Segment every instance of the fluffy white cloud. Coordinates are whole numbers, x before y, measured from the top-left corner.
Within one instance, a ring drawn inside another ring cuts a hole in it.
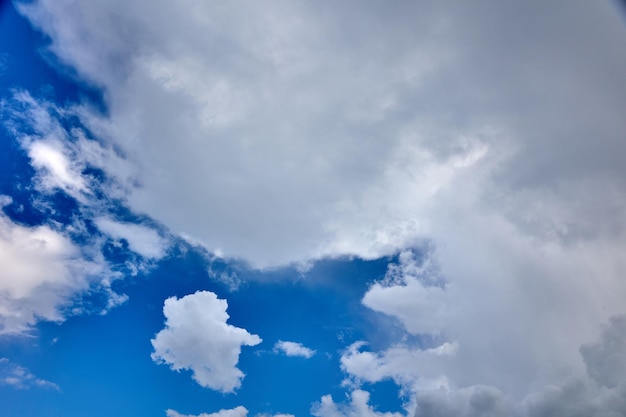
[[[304,346],[303,344],[295,342],[279,340],[274,346],[274,352],[282,352],[288,356],[297,356],[307,358],[311,358],[316,352],[316,351]]]
[[[117,221],[107,217],[100,217],[95,219],[95,223],[100,230],[113,238],[127,240],[130,250],[137,253],[146,258],[159,259],[164,256],[168,246],[168,242],[158,234],[155,230],[143,225]]]
[[[213,413],[202,413],[198,415],[184,415],[174,410],[170,409],[166,410],[167,417],[247,417],[248,411],[244,406],[239,406],[233,409],[223,409],[217,412]]]
[[[311,410],[311,414],[316,417],[401,417],[402,413],[383,412],[379,412],[369,405],[369,393],[362,390],[354,390],[351,394],[351,400],[349,404],[338,404],[333,401],[332,396],[328,395],[323,396],[320,402],[315,404]]]
[[[218,299],[216,295],[209,291],[200,291],[180,298],[172,297],[165,300],[163,311],[166,318],[165,327],[151,341],[154,348],[152,358],[155,362],[168,364],[173,371],[191,370],[195,381],[202,386],[226,393],[232,392],[239,387],[244,376],[243,372],[236,367],[238,362],[242,346],[255,346],[263,341],[256,335],[252,335],[244,329],[227,324],[228,317],[226,300]]]
[[[0,357],[0,385],[8,385],[18,389],[28,389],[32,387],[46,388],[61,391],[58,385],[54,383],[37,377],[26,368],[11,362],[8,358]]]
[[[67,307],[72,297],[86,290],[94,279],[107,276],[108,271],[104,262],[98,259],[90,260],[65,234],[46,225],[35,227],[29,227],[17,224],[0,212],[0,295],[0,334],[25,332],[39,320],[62,321],[66,318],[62,308]]]
[[[428,266],[426,261],[420,269],[420,255],[436,265],[435,256],[408,252],[401,255],[399,264],[390,266],[390,272],[385,280],[372,286],[363,299],[363,303],[397,318],[404,328],[413,333],[431,333],[430,349],[395,346],[379,353],[348,351],[341,362],[347,371],[366,380],[379,380],[384,377],[393,378],[407,387],[413,386],[416,381],[437,380],[443,375],[456,386],[490,385],[519,399],[528,393],[529,388],[561,383],[566,378],[581,378],[587,373],[578,348],[596,335],[606,316],[624,311],[619,294],[624,294],[624,283],[619,272],[624,268],[622,260],[612,256],[606,257],[606,250],[617,250],[598,243],[587,244],[584,250],[579,246],[546,245],[538,251],[536,240],[519,239],[513,246],[508,230],[505,236],[483,236],[482,243],[493,239],[482,258],[473,253],[471,261],[460,251],[454,253],[461,266],[455,268],[451,258],[448,264],[448,282],[436,287],[438,267]],[[426,353],[446,346],[456,346],[454,354],[432,357]],[[448,247],[437,249],[436,256],[447,255],[453,250],[451,241]],[[471,239],[475,234],[460,234],[458,240]],[[604,263],[598,264],[596,259],[603,259]]]

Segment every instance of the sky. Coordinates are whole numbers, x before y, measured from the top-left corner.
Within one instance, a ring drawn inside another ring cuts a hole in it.
[[[318,2],[309,0],[230,1],[194,0],[13,0],[0,3],[0,416],[323,417],[626,417],[626,93],[626,11],[622,2],[570,0],[512,2],[439,0]]]

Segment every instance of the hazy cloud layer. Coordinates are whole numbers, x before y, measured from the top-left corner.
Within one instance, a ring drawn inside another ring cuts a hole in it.
[[[209,291],[199,291],[181,298],[172,297],[165,300],[163,311],[166,318],[165,327],[151,341],[154,348],[152,358],[155,362],[168,364],[173,371],[191,370],[195,381],[202,386],[226,393],[232,392],[241,385],[244,374],[237,366],[242,346],[254,346],[262,342],[258,335],[252,335],[244,329],[228,324],[227,304],[226,300],[218,299],[216,295]]]
[[[0,357],[0,385],[10,386],[17,389],[43,388],[61,391],[58,385],[54,383],[38,377],[32,373],[26,368],[11,362],[8,358]]]

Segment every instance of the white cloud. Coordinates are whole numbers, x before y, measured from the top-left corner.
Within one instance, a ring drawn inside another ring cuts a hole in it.
[[[2,267],[0,271],[0,334],[25,332],[39,320],[62,321],[66,318],[62,311],[70,302],[71,298],[86,290],[95,278],[107,275],[106,264],[101,260],[89,260],[71,240],[61,232],[46,225],[29,227],[17,224],[0,212],[0,263]]]
[[[386,286],[376,283],[370,288],[362,300],[363,304],[371,309],[399,318],[406,327],[408,331],[414,334],[436,334],[442,330],[446,319],[447,303],[445,289],[435,285],[426,286],[416,279],[408,279],[401,285]]]
[[[394,380],[402,389],[404,394],[411,395],[420,390],[450,386],[447,376],[441,373],[444,364],[456,355],[459,345],[455,343],[444,343],[434,348],[426,349],[421,349],[403,344],[395,345],[381,352],[363,351],[364,342],[356,342],[347,348],[341,357],[341,367],[352,379],[357,386],[362,382],[376,383],[388,379]]]
[[[0,385],[7,385],[19,389],[28,389],[32,387],[51,389],[58,391],[61,391],[58,385],[54,383],[37,377],[26,368],[11,362],[8,358],[0,357]]]
[[[248,411],[244,406],[239,406],[232,409],[223,409],[217,412],[213,413],[202,413],[198,415],[184,415],[174,410],[170,409],[166,410],[167,417],[247,417]]]
[[[239,387],[244,376],[243,372],[236,367],[242,346],[255,346],[263,341],[256,335],[252,335],[244,329],[227,324],[228,317],[226,300],[218,299],[214,293],[207,291],[199,291],[181,298],[172,297],[165,300],[163,311],[166,318],[165,327],[151,341],[154,348],[152,358],[155,362],[168,364],[173,371],[191,370],[195,381],[202,386],[226,393],[232,392]]]
[[[279,340],[274,346],[274,352],[282,352],[288,356],[297,356],[307,358],[311,358],[316,352],[316,351],[304,346],[303,344],[295,342]]]
[[[100,217],[95,219],[96,226],[103,232],[116,239],[123,239],[127,241],[130,250],[137,253],[146,258],[159,259],[165,255],[168,246],[168,242],[158,234],[155,230],[143,225],[117,221],[107,217]]]
[[[435,280],[429,274],[413,267],[419,254],[403,255],[398,265],[392,265],[391,270],[400,273],[371,287],[363,301],[381,311],[396,317],[408,331],[415,333],[430,332],[435,341],[453,343],[458,347],[454,354],[427,360],[418,348],[409,348],[403,353],[394,348],[375,355],[376,370],[385,369],[388,377],[409,373],[417,377],[431,379],[444,375],[457,386],[492,385],[519,399],[527,394],[529,388],[557,384],[566,378],[585,376],[585,367],[577,348],[594,338],[606,316],[623,312],[624,283],[619,272],[625,267],[623,261],[609,252],[619,249],[596,241],[587,242],[584,246],[548,244],[538,247],[538,242],[518,235],[510,229],[510,224],[502,223],[503,230],[489,235],[486,228],[476,227],[473,231],[459,230],[458,237],[429,256],[436,256],[447,278],[446,284],[433,293],[424,291]],[[483,253],[464,251],[479,233],[483,244],[488,244]],[[401,361],[411,361],[404,366]],[[451,257],[442,261],[441,256]]]
[[[435,285],[407,273],[406,281],[375,286],[364,301],[373,308],[394,316],[412,333],[436,332],[459,349],[436,369],[460,387],[493,386],[519,399],[532,388],[586,374],[578,347],[597,336],[600,323],[624,311],[626,259],[625,141],[626,53],[619,40],[626,38],[626,27],[610,2],[567,1],[519,3],[513,6],[494,0],[482,0],[472,6],[452,1],[403,2],[392,8],[375,3],[337,3],[322,9],[312,2],[246,4],[158,0],[149,2],[43,0],[19,6],[51,39],[51,50],[81,77],[103,87],[108,107],[106,117],[82,108],[81,119],[111,147],[117,148],[136,169],[138,187],[123,189],[132,208],[152,216],[176,233],[186,233],[210,248],[222,248],[225,256],[241,257],[260,267],[341,255],[379,257],[430,240],[446,286]],[[397,296],[404,304],[393,305],[390,295]]]
[[[402,413],[383,412],[379,412],[369,405],[369,393],[362,390],[356,390],[351,393],[351,400],[349,404],[338,404],[333,401],[332,396],[328,395],[323,396],[320,402],[315,404],[311,410],[311,414],[316,417],[401,417]]]

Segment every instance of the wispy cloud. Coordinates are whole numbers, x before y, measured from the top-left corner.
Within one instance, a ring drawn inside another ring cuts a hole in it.
[[[8,358],[4,358],[0,358],[0,384],[10,386],[19,389],[42,388],[60,391],[58,384],[37,377],[26,368],[13,363]]]
[[[198,415],[184,415],[174,410],[170,409],[166,410],[166,416],[169,417],[247,417],[248,411],[244,406],[239,406],[232,409],[223,409],[214,413],[202,413]]]

